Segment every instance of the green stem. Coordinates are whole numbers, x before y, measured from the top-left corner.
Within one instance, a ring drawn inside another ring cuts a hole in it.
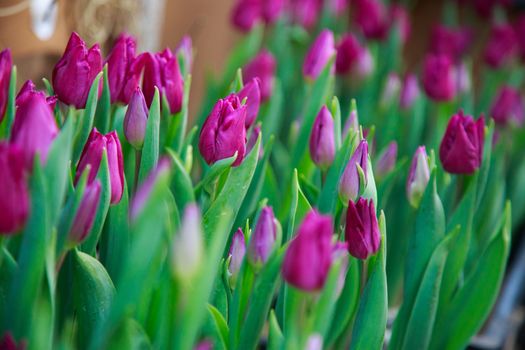
[[[133,191],[134,193],[137,189],[139,176],[141,160],[142,155],[142,151],[140,150],[136,150],[135,153],[135,169],[134,178]]]

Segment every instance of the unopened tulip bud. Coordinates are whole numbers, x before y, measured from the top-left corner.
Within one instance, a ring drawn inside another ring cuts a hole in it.
[[[268,50],[262,50],[259,54],[248,63],[243,69],[243,80],[244,84],[249,83],[252,79],[257,78],[259,79],[260,88],[261,102],[267,101],[271,96],[273,91],[276,67],[276,61],[273,55]]]
[[[414,103],[420,95],[420,90],[417,78],[414,74],[407,74],[404,78],[400,93],[400,105],[402,109],[408,109],[412,107]]]
[[[394,73],[390,73],[387,78],[382,95],[381,99],[381,103],[385,106],[386,105],[390,105],[399,95],[401,87],[401,83],[400,79],[398,75]]]
[[[9,235],[17,232],[24,226],[28,216],[29,208],[29,192],[27,187],[24,160],[24,152],[16,145],[11,145],[5,142],[0,142],[0,235]]]
[[[449,173],[458,174],[471,174],[481,166],[484,142],[484,132],[485,124],[483,116],[475,122],[472,116],[464,115],[462,110],[457,113],[450,120],[440,145],[439,156],[444,169]]]
[[[93,183],[87,185],[84,191],[83,196],[75,216],[72,226],[68,235],[68,240],[75,245],[83,242],[90,232],[93,226],[98,206],[100,201],[101,189],[101,183],[97,178]]]
[[[230,274],[230,283],[234,286],[238,275],[240,271],[244,258],[246,254],[246,247],[244,234],[241,228],[237,228],[239,229],[234,233],[230,247],[228,255],[231,259],[228,267],[228,271]]]
[[[385,149],[380,155],[374,169],[374,173],[378,178],[383,177],[393,170],[395,166],[397,158],[398,146],[396,141],[391,141]]]
[[[332,239],[333,229],[332,218],[329,216],[322,215],[312,209],[306,216],[298,229],[297,235],[290,243],[286,251],[282,267],[282,274],[285,281],[296,288],[306,291],[316,291],[322,289],[325,283],[332,262],[333,246]]]
[[[386,38],[390,24],[390,20],[388,12],[382,1],[376,0],[357,0],[352,3],[354,7],[352,12],[354,17],[355,22],[367,39],[376,40],[382,40]]]
[[[454,66],[452,60],[446,55],[436,55],[430,54],[425,58],[423,74],[423,84],[426,94],[432,99],[439,102],[450,101],[456,96],[457,84]]]
[[[497,124],[503,125],[514,124],[519,126],[522,125],[525,119],[525,114],[523,100],[519,91],[511,86],[503,86],[499,92],[491,107],[491,116]]]
[[[244,86],[237,94],[241,103],[246,97],[246,109],[245,128],[249,129],[250,127],[255,121],[258,115],[261,99],[261,94],[259,85],[261,81],[257,78],[254,78],[246,84]]]
[[[351,255],[359,259],[366,259],[377,252],[380,246],[381,238],[376,214],[373,201],[370,199],[359,198],[357,202],[349,201],[346,219],[345,234],[345,239],[348,244],[348,250]]]
[[[265,264],[275,248],[277,239],[277,226],[275,217],[272,208],[266,205],[261,211],[253,233],[250,238],[248,249],[248,258],[251,263],[257,266]]]
[[[93,82],[98,73],[102,70],[102,58],[99,45],[95,45],[88,50],[84,41],[79,37],[77,33],[73,32],[70,37],[69,41],[63,55],[53,69],[52,80],[54,90],[59,100],[66,104],[75,106],[80,109],[85,107],[90,89]]]
[[[300,25],[305,28],[308,29],[312,28],[317,22],[320,14],[322,10],[322,1],[314,0],[292,0],[288,2],[288,10],[293,23]]]
[[[193,65],[193,46],[191,37],[189,35],[185,35],[181,40],[176,50],[176,55],[182,59],[183,65],[181,69],[184,73],[184,77],[191,72]]]
[[[257,23],[259,21],[262,14],[261,2],[258,0],[237,0],[231,16],[231,21],[234,26],[240,30],[244,32],[249,32]]]
[[[329,61],[336,53],[334,42],[334,35],[330,30],[324,29],[318,36],[312,44],[305,57],[303,65],[303,75],[308,78],[314,80],[318,77]]]
[[[323,106],[317,116],[313,125],[309,143],[310,155],[313,161],[320,169],[325,170],[332,164],[335,157],[334,125],[332,115],[326,106]]]
[[[9,331],[6,331],[0,340],[0,349],[5,350],[24,350],[27,348],[27,344],[26,340],[20,340],[17,345],[17,342]]]
[[[361,170],[364,175],[365,187],[368,176],[368,144],[366,140],[361,140],[361,141],[348,162],[341,177],[339,185],[339,195],[344,204],[351,200],[356,200],[361,193],[363,192],[364,188],[362,188],[360,172]]]
[[[486,63],[493,69],[499,68],[511,61],[518,52],[518,44],[516,34],[513,27],[509,24],[497,24],[492,27],[485,51],[483,56]]]
[[[136,45],[136,41],[134,37],[126,34],[121,34],[117,39],[106,60],[108,75],[108,81],[110,90],[111,102],[114,103],[118,101],[126,104],[129,103],[129,96],[126,96],[125,90],[125,86],[129,77],[129,70],[135,58]]]
[[[430,43],[430,51],[435,54],[444,54],[453,58],[457,63],[466,54],[472,42],[473,34],[468,28],[451,28],[440,24],[434,27],[432,31]]]
[[[128,141],[134,148],[138,150],[142,149],[146,130],[148,115],[148,108],[143,94],[140,88],[138,86],[132,96],[126,112],[123,124],[124,135]]]
[[[430,176],[429,163],[426,151],[425,146],[419,146],[417,149],[413,157],[408,176],[406,186],[406,193],[410,204],[415,208],[419,207],[419,204],[429,181]]]
[[[307,342],[305,348],[305,350],[323,350],[323,339],[322,335],[318,333],[314,333],[308,337]]]
[[[9,95],[9,89],[12,67],[12,60],[11,53],[9,49],[5,49],[0,52],[0,123],[3,119],[7,108],[7,106]]]
[[[203,249],[202,228],[200,210],[196,204],[189,204],[185,209],[180,230],[174,239],[173,246],[173,266],[175,275],[183,279],[189,278],[195,274],[198,271],[202,261],[203,255]]]
[[[270,24],[274,23],[281,15],[285,6],[285,0],[265,0],[261,2],[262,8],[262,16],[266,24]]]
[[[356,100],[352,100],[350,111],[349,115],[345,122],[342,135],[344,140],[346,138],[349,133],[350,132],[354,133],[358,133],[360,129],[359,124],[357,108],[355,101]]]

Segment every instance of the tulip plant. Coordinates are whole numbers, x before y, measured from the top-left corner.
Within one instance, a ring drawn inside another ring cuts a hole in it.
[[[193,55],[190,37],[185,37],[176,50],[137,53],[134,37],[122,34],[104,60],[98,45],[90,47],[74,32],[43,91],[28,80],[17,93],[17,72],[7,48],[0,57],[0,349],[383,349],[464,349],[487,319],[500,290],[511,245],[511,233],[525,218],[524,108],[521,90],[523,73],[516,59],[525,54],[525,18],[511,25],[499,11],[488,41],[483,46],[480,84],[471,84],[472,32],[454,19],[456,2],[445,10],[444,24],[434,27],[421,67],[405,66],[400,52],[411,36],[409,18],[403,6],[377,0],[236,0],[231,22],[247,36],[235,47],[220,77],[210,80],[198,114],[188,115]]]

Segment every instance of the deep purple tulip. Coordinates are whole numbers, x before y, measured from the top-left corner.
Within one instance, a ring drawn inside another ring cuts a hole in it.
[[[519,16],[514,25],[514,29],[516,34],[517,43],[520,55],[522,60],[525,60],[525,14],[523,14]]]
[[[401,86],[400,97],[400,106],[404,109],[408,109],[413,106],[414,103],[420,94],[420,90],[418,80],[416,75],[408,73],[404,78]]]
[[[447,55],[456,61],[459,61],[467,52],[472,42],[473,36],[472,32],[467,28],[451,28],[440,24],[434,27],[431,34],[430,47],[431,52],[438,55],[442,54]]]
[[[298,24],[307,29],[312,28],[317,22],[322,9],[322,1],[318,0],[288,0],[288,11],[293,23]]]
[[[509,62],[515,55],[517,53],[518,45],[516,34],[513,27],[509,24],[498,24],[493,26],[484,52],[484,61],[492,68],[498,68]]]
[[[262,0],[262,16],[266,24],[270,24],[274,23],[281,15],[283,11],[285,3],[285,0]]]
[[[318,36],[312,44],[305,57],[303,65],[303,75],[308,78],[315,80],[326,66],[331,58],[336,54],[334,43],[334,35],[330,30],[324,29]]]
[[[423,84],[426,94],[432,99],[439,102],[451,101],[456,96],[456,92],[457,85],[455,71],[452,60],[446,55],[438,55],[430,54],[425,58],[423,74]]]
[[[349,201],[346,219],[345,235],[345,239],[348,244],[348,250],[351,255],[359,259],[366,259],[377,252],[380,246],[381,238],[381,234],[379,228],[373,201],[370,199],[359,198],[357,202]]]
[[[390,24],[388,11],[384,4],[380,1],[376,0],[355,0],[353,8],[353,19],[365,36],[366,38],[374,40],[382,40],[386,38]]]
[[[260,213],[253,233],[250,238],[247,255],[250,262],[258,266],[265,264],[273,251],[275,247],[277,238],[277,226],[275,217],[272,208],[268,206],[265,206]]]
[[[185,76],[191,72],[193,65],[193,46],[191,37],[189,35],[185,35],[181,40],[178,45],[176,49],[176,55],[181,57],[183,62],[184,67],[183,72]]]
[[[231,20],[233,25],[240,30],[244,32],[250,31],[256,24],[260,19],[262,15],[262,7],[261,0],[237,0],[232,13]]]
[[[234,285],[237,277],[240,271],[244,258],[246,254],[246,247],[244,234],[241,228],[237,228],[239,229],[233,235],[228,255],[231,259],[228,268],[228,270],[231,275],[232,284]]]
[[[347,33],[342,36],[337,46],[336,65],[336,70],[337,74],[343,75],[354,71],[357,64],[366,49],[360,44],[358,40],[352,33]]]
[[[12,59],[10,49],[5,49],[0,52],[0,122],[2,121],[6,112],[9,95],[9,89],[12,67]]]
[[[261,133],[261,129],[260,125],[255,125],[252,130],[249,136],[248,140],[246,144],[246,150],[245,154],[249,154],[251,152],[255,145]],[[262,144],[262,140],[261,143],[259,153],[259,159],[263,158],[264,152],[263,146]]]
[[[75,106],[80,109],[85,107],[90,89],[93,82],[98,73],[102,70],[102,57],[97,43],[88,50],[84,41],[79,37],[77,33],[73,32],[70,37],[69,41],[61,59],[58,61],[53,70],[52,77],[53,88],[59,100],[66,104]]]
[[[503,6],[507,6],[512,2],[508,0],[471,0],[473,6],[476,12],[482,17],[487,19],[491,17],[492,14],[494,9],[497,5]]]
[[[34,94],[40,96],[46,100],[46,102],[53,111],[56,105],[57,99],[55,95],[51,96],[47,96],[41,91],[37,90],[35,84],[31,80],[27,80],[23,85],[20,90],[15,99],[15,103],[17,107],[25,103],[26,100],[33,98]]]
[[[332,164],[335,157],[335,137],[333,117],[327,107],[323,106],[315,119],[310,137],[309,145],[310,155],[312,160],[320,169],[325,170]]]
[[[68,235],[68,238],[71,243],[76,244],[83,242],[90,232],[93,226],[98,206],[100,201],[101,189],[101,183],[97,178],[93,183],[87,185],[84,191],[83,196],[75,216],[72,226]]]
[[[111,203],[115,204],[119,202],[122,196],[124,183],[123,164],[123,159],[121,145],[116,130],[104,135],[100,133],[95,127],[91,132],[87,141],[84,147],[79,161],[77,167],[75,179],[75,185],[87,166],[90,165],[88,177],[88,184],[91,184],[95,179],[99,169],[104,149],[106,149],[108,162],[111,188]]]
[[[148,108],[143,94],[140,88],[137,87],[129,103],[125,116],[123,124],[124,135],[128,141],[134,148],[138,150],[142,149],[146,130],[148,115]]]
[[[42,164],[45,164],[50,147],[59,130],[54,117],[52,108],[48,103],[44,94],[41,92],[34,90],[34,85],[31,81],[27,81],[16,99],[16,105],[17,105],[14,123],[12,128],[10,142],[19,146],[24,154],[24,161],[27,168],[32,170],[34,156],[38,152]],[[52,106],[54,104],[51,99]]]
[[[430,172],[428,158],[426,151],[425,146],[421,146],[417,148],[412,160],[406,184],[406,192],[409,202],[413,207],[417,208],[428,184],[430,176]]]
[[[393,170],[395,166],[397,158],[398,146],[396,141],[391,141],[387,146],[383,152],[379,156],[376,165],[374,169],[374,172],[377,177],[382,177],[386,175]]]
[[[361,141],[348,162],[340,179],[339,188],[339,194],[344,203],[348,202],[350,200],[356,200],[362,191],[360,183],[360,178],[358,169],[358,165],[362,170],[365,177],[365,181],[367,181],[368,173],[368,144],[366,140],[361,140]]]
[[[267,101],[270,97],[272,95],[275,77],[276,61],[273,55],[268,50],[263,50],[245,66],[243,70],[243,76],[244,84],[248,83],[255,78],[259,78],[261,99],[261,103]]]
[[[297,235],[290,243],[285,254],[284,261],[282,267],[282,274],[285,281],[297,288],[306,291],[314,291],[322,289],[324,285],[332,262],[334,246],[332,242],[333,226],[331,216],[320,215],[316,210],[311,210],[306,216],[298,229]]]
[[[246,98],[246,106],[247,104],[246,113],[245,126],[248,130],[255,121],[258,115],[261,101],[260,82],[259,78],[254,78],[244,85],[244,86],[237,94],[241,102]]]
[[[484,130],[485,124],[483,116],[475,122],[472,116],[466,115],[460,110],[457,115],[452,116],[448,124],[445,134],[442,139],[439,151],[439,156],[445,170],[450,173],[457,174],[471,174],[481,166],[484,142]]]
[[[503,86],[500,90],[491,107],[491,115],[495,122],[502,125],[513,123],[516,125],[522,125],[525,119],[525,116],[523,100],[519,91],[511,86]]]
[[[111,99],[111,103],[120,102],[128,105],[130,96],[126,92],[125,86],[130,75],[129,71],[134,60],[135,60],[136,42],[135,38],[133,36],[122,33],[117,39],[106,60],[108,72],[108,79]]]
[[[29,194],[26,182],[26,177],[23,151],[16,145],[10,145],[5,142],[0,142],[0,177],[2,180],[0,182],[0,234],[6,235],[16,233],[24,226],[28,216],[29,208]]]
[[[199,140],[199,150],[206,162],[210,165],[221,159],[232,157],[237,151],[237,157],[232,166],[236,166],[240,165],[245,156],[246,148],[246,137],[245,122],[247,109],[247,105],[241,105],[241,102],[236,94],[232,94],[225,98],[218,100],[202,127]]]

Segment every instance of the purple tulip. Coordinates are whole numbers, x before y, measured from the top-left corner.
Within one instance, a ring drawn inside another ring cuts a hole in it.
[[[503,86],[499,92],[491,107],[491,115],[495,122],[502,125],[513,123],[516,125],[522,125],[525,118],[523,100],[519,91],[511,86]]]
[[[233,25],[240,30],[244,32],[250,31],[255,25],[259,21],[262,14],[261,0],[237,0],[237,1],[233,10],[231,20]]]
[[[169,157],[161,157],[155,169],[149,173],[145,180],[141,183],[134,195],[130,204],[130,218],[132,221],[136,219],[143,209],[150,196],[154,186],[158,178],[163,174],[169,171],[171,167],[171,163]]]
[[[330,30],[324,29],[318,36],[312,44],[305,57],[303,65],[303,75],[308,78],[315,80],[326,66],[331,58],[336,54],[334,43],[334,38],[333,34]]]
[[[429,164],[425,146],[419,146],[413,156],[406,184],[406,192],[409,202],[413,207],[417,208],[428,184],[430,176]]]
[[[204,248],[202,236],[202,221],[200,209],[195,203],[190,203],[185,207],[181,222],[181,226],[178,233],[174,238],[172,245],[172,264],[173,270],[176,276],[181,279],[187,281],[191,280],[199,269],[202,262]]]
[[[471,45],[473,37],[473,33],[467,28],[452,28],[441,25],[437,25],[432,29],[430,44],[430,51],[435,54],[438,55],[442,54],[447,55],[455,61],[459,61],[468,51]]]
[[[312,28],[317,22],[322,9],[322,1],[318,0],[288,0],[288,11],[291,19],[293,23],[298,24],[307,29]]]
[[[353,18],[355,22],[367,39],[376,40],[382,40],[386,38],[390,24],[389,19],[389,14],[386,8],[382,2],[377,0],[355,0],[353,8]]]
[[[412,74],[407,74],[404,78],[402,84],[400,94],[400,106],[404,109],[408,109],[412,107],[414,103],[420,95],[420,90],[418,82],[416,75]]]
[[[523,60],[525,60],[525,15],[523,14],[519,16],[514,25],[514,29],[516,34],[517,44],[522,61]]]
[[[137,87],[129,103],[125,116],[123,124],[124,135],[128,141],[134,148],[138,150],[142,149],[146,130],[148,115],[148,108],[143,94],[139,86]]]
[[[253,233],[250,239],[247,253],[249,261],[253,264],[257,266],[265,264],[273,251],[275,247],[277,238],[277,229],[276,220],[272,208],[266,205],[261,211]]]
[[[249,83],[252,79],[257,78],[259,79],[261,102],[267,101],[272,95],[275,77],[276,61],[273,55],[268,50],[263,50],[245,66],[243,70],[243,78],[244,84]]]
[[[71,228],[68,237],[69,241],[75,244],[81,243],[89,234],[93,226],[98,206],[100,201],[101,189],[101,183],[97,178],[94,182],[86,186],[83,196],[77,211]]]
[[[225,98],[218,100],[210,114],[203,125],[200,133],[199,148],[201,154],[207,163],[210,165],[221,159],[227,158],[233,156],[237,151],[237,157],[232,166],[236,166],[240,165],[245,155],[246,147],[246,137],[245,122],[247,110],[247,105],[241,105],[238,95],[232,94]]]
[[[214,348],[214,343],[210,340],[206,339],[198,342],[195,346],[193,350],[213,350]]]
[[[475,122],[472,116],[466,115],[460,110],[456,115],[452,116],[448,124],[445,134],[442,139],[439,151],[439,156],[445,170],[450,173],[457,174],[471,174],[481,166],[484,142],[484,130],[485,124],[483,116]]]
[[[7,107],[9,96],[9,88],[11,76],[12,66],[12,59],[10,49],[5,49],[0,52],[0,122],[2,121],[5,115]]]
[[[32,169],[35,154],[39,153],[41,163],[45,164],[50,146],[59,131],[53,114],[53,110],[46,99],[45,95],[41,92],[34,90],[34,85],[31,81],[27,81],[24,85],[16,99],[16,111],[15,118],[12,129],[10,142],[19,146],[24,154],[24,161],[28,169]],[[53,99],[50,99],[51,104],[54,105]]]
[[[9,331],[6,331],[0,341],[0,349],[5,350],[24,350],[27,348],[27,344],[26,340],[20,340],[17,345],[17,343],[13,336],[12,335]]]
[[[237,94],[241,102],[246,98],[246,104],[247,106],[246,111],[245,128],[249,129],[250,127],[255,121],[258,115],[261,101],[260,82],[259,78],[254,78],[246,84]]]
[[[84,41],[74,31],[71,35],[63,55],[54,67],[52,75],[52,81],[54,90],[59,100],[66,104],[75,106],[80,109],[85,107],[90,89],[93,82],[98,73],[102,70],[102,57],[97,43],[88,50]]]
[[[340,75],[344,75],[349,73],[355,71],[358,64],[359,60],[363,59],[363,55],[366,50],[359,42],[357,38],[351,33],[347,33],[342,36],[340,41],[337,46],[336,65],[336,72]]]
[[[134,37],[123,33],[117,39],[105,62],[107,64],[109,88],[110,88],[111,103],[120,102],[128,105],[130,96],[126,92],[125,86],[130,75],[129,73],[131,65],[135,59],[136,41]]]
[[[374,172],[377,177],[382,177],[386,175],[393,170],[395,166],[397,158],[398,146],[396,141],[393,141],[388,144],[386,148],[379,156],[378,160],[374,169]]]
[[[98,172],[102,158],[103,150],[106,149],[108,162],[111,188],[111,203],[115,204],[119,202],[122,196],[124,183],[123,164],[123,159],[121,145],[116,130],[102,136],[95,127],[91,132],[87,141],[84,147],[79,161],[77,167],[75,179],[75,186],[80,178],[80,177],[89,164],[90,168],[88,178],[88,184],[93,183]]]
[[[391,4],[389,8],[390,17],[391,17],[394,28],[395,26],[399,31],[400,37],[402,44],[407,43],[410,37],[412,28],[411,29],[410,15],[405,7],[400,4]]]
[[[176,49],[176,55],[182,58],[183,63],[184,67],[184,75],[188,74],[191,72],[193,64],[193,46],[191,37],[189,35],[185,35],[181,40],[178,45]]]
[[[364,173],[365,183],[367,180],[368,174],[368,144],[366,140],[361,140],[361,141],[348,162],[341,177],[339,185],[339,194],[344,203],[348,202],[350,200],[356,200],[362,191],[358,167],[360,167]]]
[[[254,147],[261,133],[261,126],[257,125],[253,127],[253,128],[246,144],[246,154],[250,153]],[[261,142],[259,153],[259,159],[261,159],[262,158],[264,154],[264,150]]]
[[[490,34],[484,53],[484,60],[490,67],[495,69],[500,67],[509,62],[516,54],[518,48],[517,37],[513,27],[509,24],[497,24],[492,27]]]
[[[336,16],[344,15],[346,10],[348,9],[349,1],[350,0],[329,0],[328,3],[329,8],[333,15]]]
[[[348,250],[350,254],[356,258],[363,260],[376,253],[380,247],[381,237],[373,201],[370,199],[359,198],[357,202],[349,201],[346,219],[345,235],[345,239],[348,244]]]
[[[473,6],[475,10],[478,14],[479,15],[484,18],[487,19],[491,17],[494,9],[497,5],[504,6],[508,6],[511,2],[508,0],[471,0]]]
[[[383,106],[395,102],[394,98],[396,98],[400,95],[401,83],[400,76],[393,72],[388,74],[383,90],[381,98],[381,103]]]
[[[343,139],[347,139],[346,138],[349,132],[355,133],[359,132],[359,123],[357,109],[353,106],[352,106],[348,117],[345,122],[343,129],[343,134],[342,132]]]
[[[323,106],[315,119],[310,137],[309,147],[311,159],[320,169],[325,170],[332,164],[335,157],[335,142],[334,125],[332,115],[326,106]]]
[[[16,97],[15,104],[17,107],[25,103],[25,101],[32,98],[36,95],[40,96],[45,99],[47,103],[51,110],[55,110],[54,109],[56,105],[57,99],[55,95],[51,96],[47,96],[41,91],[37,90],[35,84],[31,80],[27,80],[23,85]]]
[[[246,252],[245,236],[241,228],[237,228],[239,229],[233,235],[228,255],[231,259],[228,268],[228,270],[231,275],[231,279],[233,286],[240,271]]]
[[[29,208],[29,194],[26,182],[26,175],[23,151],[16,145],[11,145],[5,142],[0,142],[0,177],[3,181],[0,181],[0,234],[6,235],[18,232],[24,226],[28,216]]]
[[[282,267],[282,274],[285,281],[295,287],[305,291],[316,291],[322,289],[325,283],[332,261],[334,246],[332,242],[333,226],[331,217],[319,214],[316,210],[311,210],[306,216],[298,229],[297,235],[290,243],[286,251]]]
[[[456,96],[456,86],[457,84],[455,75],[455,71],[452,60],[446,55],[438,55],[430,54],[425,58],[423,74],[423,84],[426,94],[432,99],[439,102],[450,101]]]
[[[285,0],[262,0],[262,16],[266,24],[270,24],[274,23],[281,15],[283,11],[285,3]]]

